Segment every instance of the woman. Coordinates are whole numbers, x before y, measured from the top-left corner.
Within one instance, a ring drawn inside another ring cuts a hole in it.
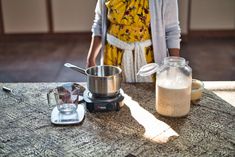
[[[178,18],[178,5],[177,0],[98,0],[95,12],[95,19],[92,28],[92,39],[87,58],[87,65],[88,67],[96,65],[96,59],[102,47],[101,64],[118,66],[122,68],[124,81],[129,82],[150,82],[154,79],[150,77],[140,77],[136,75],[139,69],[144,65],[152,62],[161,63],[164,58],[168,55],[175,56],[179,56],[180,42],[180,30]]]

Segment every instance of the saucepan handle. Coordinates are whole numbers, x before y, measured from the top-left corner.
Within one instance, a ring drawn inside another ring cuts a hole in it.
[[[65,63],[64,66],[76,71],[77,71],[85,75],[87,75],[86,72],[86,70],[82,68],[81,68],[69,63]]]

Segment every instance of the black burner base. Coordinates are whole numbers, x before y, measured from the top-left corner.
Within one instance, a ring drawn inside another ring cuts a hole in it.
[[[120,109],[120,107],[119,103],[104,103],[100,104],[94,103],[87,103],[86,101],[86,106],[89,112],[102,112],[115,111],[119,111]]]
[[[94,98],[89,95],[91,95],[89,91],[85,91],[83,96],[86,103],[86,106],[89,112],[104,112],[115,111],[119,111],[121,106],[123,105],[123,102],[122,102],[124,98],[121,94],[119,94],[114,98],[104,98],[106,97],[98,98]]]

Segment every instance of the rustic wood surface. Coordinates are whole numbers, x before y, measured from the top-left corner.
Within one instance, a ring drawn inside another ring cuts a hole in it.
[[[159,116],[155,110],[155,97],[153,84],[123,84],[122,87],[127,94],[131,96],[134,100],[138,101],[140,105],[153,114],[159,119],[170,125],[180,136],[176,139],[165,144],[158,144],[143,138],[144,128],[135,121],[131,116],[129,109],[125,105],[119,112],[99,113],[86,113],[85,119],[82,124],[70,126],[56,126],[51,124],[50,117],[52,107],[48,106],[46,98],[46,94],[49,89],[56,87],[59,83],[0,83],[0,87],[5,86],[9,87],[13,89],[14,94],[7,93],[1,90],[0,95],[0,156],[82,156],[155,156],[235,156],[235,108],[218,97],[210,91],[205,90],[202,99],[198,105],[192,105],[189,115],[183,118],[167,118]]]

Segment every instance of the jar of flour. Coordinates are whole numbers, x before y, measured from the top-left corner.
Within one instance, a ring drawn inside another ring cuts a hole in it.
[[[190,109],[191,90],[192,78],[192,72],[191,68],[187,65],[187,63],[184,58],[180,57],[166,57],[164,60],[163,65],[159,66],[158,64],[154,63],[148,64],[142,67],[138,73],[139,75],[144,76],[150,75],[156,72],[157,72],[156,91],[156,110],[160,115],[172,117],[180,117],[184,116],[188,114]]]

